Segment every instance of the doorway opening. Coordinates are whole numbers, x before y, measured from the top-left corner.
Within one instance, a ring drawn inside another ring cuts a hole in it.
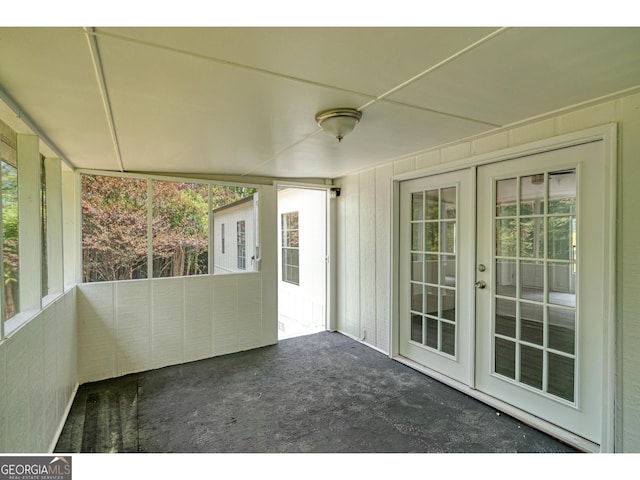
[[[327,330],[327,190],[287,186],[279,188],[278,194],[278,339],[280,340]]]

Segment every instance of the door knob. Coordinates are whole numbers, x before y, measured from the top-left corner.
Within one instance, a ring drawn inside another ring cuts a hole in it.
[[[486,282],[482,280],[480,280],[475,282],[475,286],[480,289],[484,289],[486,286]]]

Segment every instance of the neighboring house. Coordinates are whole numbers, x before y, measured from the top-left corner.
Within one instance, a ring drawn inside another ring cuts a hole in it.
[[[234,273],[251,272],[257,270],[258,250],[258,239],[257,218],[259,193],[256,193],[243,199],[213,210],[214,257],[214,274],[223,273]]]

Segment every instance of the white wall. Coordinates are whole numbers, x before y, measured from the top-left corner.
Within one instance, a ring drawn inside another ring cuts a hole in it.
[[[640,95],[633,95],[546,119],[524,126],[503,130],[466,142],[431,151],[341,178],[334,183],[343,189],[338,206],[338,285],[337,300],[338,330],[386,352],[390,352],[391,284],[391,179],[394,175],[422,169],[559,135],[617,121],[619,136],[618,172],[618,219],[617,346],[616,450],[628,452],[640,452],[640,207],[640,190],[637,186],[640,179]]]
[[[77,337],[75,311],[75,290],[70,290],[51,303],[32,319],[0,344],[0,397],[2,404],[0,411],[0,452],[35,453],[49,453],[54,446],[77,388]]]
[[[277,272],[276,255],[264,257],[260,272],[82,284],[77,286],[79,380],[81,384],[175,364],[241,351],[277,343]],[[260,216],[261,244],[264,251],[276,252],[276,231],[272,227],[276,221],[276,187],[261,187]]]
[[[278,191],[278,222],[276,226],[278,233],[278,247],[279,313],[305,325],[321,327],[326,327],[326,264],[325,260],[326,252],[326,223],[327,195],[326,191],[296,188],[289,188]],[[299,212],[299,285],[283,282],[281,265],[282,259],[282,213]]]

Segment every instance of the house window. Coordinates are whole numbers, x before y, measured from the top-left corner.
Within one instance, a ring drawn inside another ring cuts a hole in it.
[[[237,268],[241,270],[246,270],[246,254],[245,231],[245,220],[237,221]]]
[[[299,286],[299,227],[298,212],[296,212],[283,213],[281,217],[282,241],[282,280]]]

